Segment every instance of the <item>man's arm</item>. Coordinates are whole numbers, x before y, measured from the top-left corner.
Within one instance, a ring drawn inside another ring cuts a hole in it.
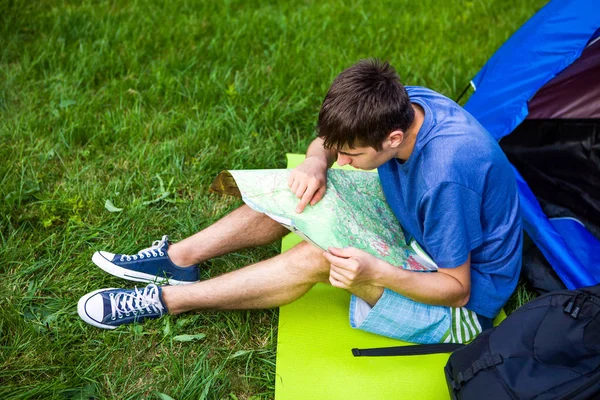
[[[419,302],[428,304],[455,307],[461,307],[467,304],[470,296],[471,283],[470,278],[470,254],[465,263],[455,268],[439,268],[438,272],[430,273],[411,271],[396,267],[361,250],[353,248],[339,249],[330,247],[330,251],[324,254],[331,264],[330,282],[334,286],[343,288],[361,297],[371,305],[375,304],[383,292],[384,287]],[[368,292],[368,299],[360,295]]]
[[[309,202],[313,205],[320,201],[324,195],[326,190],[327,170],[333,163],[336,157],[336,151],[324,148],[323,143],[323,139],[317,137],[309,146],[307,150],[306,159],[290,173],[288,184],[291,190],[300,200],[296,212],[301,213]]]
[[[337,156],[337,152],[332,149],[327,149],[323,146],[324,140],[319,137],[313,140],[307,149],[306,158],[317,157],[326,160],[328,168],[332,166],[335,161]]]
[[[388,268],[382,268],[382,275],[377,283],[383,286],[421,303],[454,307],[464,307],[469,301],[471,288],[470,271],[470,255],[466,262],[455,268],[440,268],[437,273],[427,273],[411,271],[400,268],[394,267],[388,264]]]

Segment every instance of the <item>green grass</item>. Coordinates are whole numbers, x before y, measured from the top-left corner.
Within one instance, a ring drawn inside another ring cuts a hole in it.
[[[338,1],[48,1],[0,0],[0,273],[0,399],[159,398],[161,392],[177,399],[207,398],[216,399],[272,398],[274,390],[277,310],[189,314],[107,332],[86,325],[77,317],[76,304],[81,295],[100,287],[123,286],[123,282],[91,266],[90,254],[99,249],[133,253],[166,233],[175,241],[202,229],[239,204],[235,201],[207,193],[212,179],[223,169],[285,167],[285,152],[302,152],[312,139],[321,100],[335,75],[361,58],[380,57],[395,65],[406,84],[423,85],[455,98],[494,51],[546,1],[542,0],[446,1],[355,1],[351,7]],[[216,259],[203,266],[204,279],[278,253],[277,244]],[[205,338],[192,342],[175,341],[179,334],[205,334]],[[103,207],[107,199],[124,211],[112,214]],[[528,292],[521,287],[513,304],[527,300]]]

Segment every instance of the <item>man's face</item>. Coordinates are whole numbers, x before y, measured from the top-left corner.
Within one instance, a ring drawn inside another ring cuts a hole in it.
[[[350,165],[355,168],[363,170],[372,170],[377,168],[382,165],[393,157],[390,153],[385,151],[385,149],[378,151],[371,147],[357,147],[351,148],[347,145],[337,149],[337,162],[339,166]]]

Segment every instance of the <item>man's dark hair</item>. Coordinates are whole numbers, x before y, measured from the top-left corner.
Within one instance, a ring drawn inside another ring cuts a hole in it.
[[[370,146],[377,150],[381,150],[383,142],[387,135],[395,130],[401,130],[405,132],[412,123],[414,118],[414,111],[411,105],[409,97],[394,68],[387,62],[382,62],[376,59],[360,61],[342,72],[333,82],[323,102],[319,115],[317,128],[318,136],[324,139],[324,147],[329,148],[340,148],[346,144],[351,148],[358,146],[363,147]]]

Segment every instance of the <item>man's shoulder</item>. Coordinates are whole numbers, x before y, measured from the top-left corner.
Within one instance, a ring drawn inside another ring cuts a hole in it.
[[[428,88],[421,86],[404,86],[410,98],[431,97],[437,97],[448,98],[440,93]]]
[[[427,183],[430,188],[443,184],[456,184],[470,189],[477,193],[481,194],[485,185],[485,179],[497,175],[491,170],[496,170],[495,165],[503,163],[502,155],[498,154],[499,150],[492,145],[496,143],[489,144],[481,141],[474,140],[460,131],[453,135],[442,135],[432,138],[422,150],[421,157],[419,157],[419,178]]]

